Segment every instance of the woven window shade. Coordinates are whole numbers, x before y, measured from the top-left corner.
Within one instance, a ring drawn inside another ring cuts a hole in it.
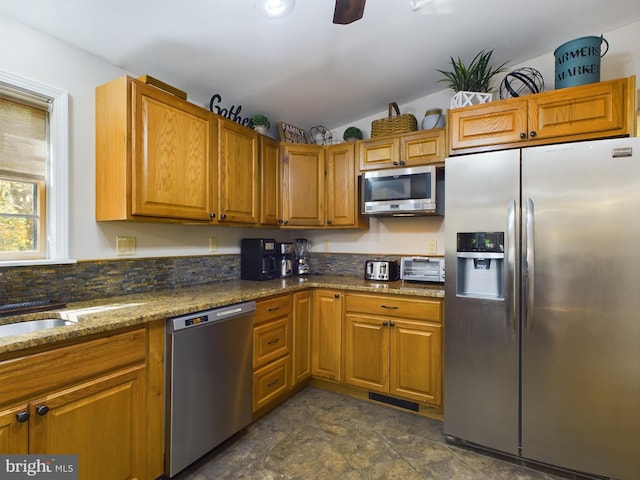
[[[45,179],[46,175],[47,143],[47,111],[41,108],[21,103],[5,98],[0,98],[0,174],[13,175],[38,179]]]

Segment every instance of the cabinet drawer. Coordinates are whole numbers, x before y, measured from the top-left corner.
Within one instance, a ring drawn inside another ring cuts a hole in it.
[[[253,354],[253,367],[256,368],[266,364],[270,361],[289,353],[289,317],[280,319],[258,325],[254,327]]]
[[[72,384],[88,378],[126,366],[145,361],[146,349],[146,329],[139,329],[48,351],[0,362],[0,398],[3,403],[12,401],[16,399]]]
[[[254,323],[257,324],[290,314],[291,310],[291,295],[283,295],[265,300],[261,300],[256,303],[256,310]]]
[[[253,410],[255,411],[266,405],[273,399],[279,395],[287,391],[289,386],[289,366],[290,356],[288,355],[281,359],[277,360],[254,372],[253,379]]]
[[[391,317],[399,317],[403,318],[434,322],[441,322],[441,302],[438,300],[430,300],[414,299],[394,296],[360,295],[347,294],[345,299],[347,312],[356,312]]]

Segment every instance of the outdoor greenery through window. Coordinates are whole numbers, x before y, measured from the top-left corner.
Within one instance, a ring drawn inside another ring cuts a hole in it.
[[[9,98],[5,91],[0,91],[0,260],[39,259],[46,258],[46,190],[48,155],[48,104],[44,101],[29,101],[29,97],[24,95]]]

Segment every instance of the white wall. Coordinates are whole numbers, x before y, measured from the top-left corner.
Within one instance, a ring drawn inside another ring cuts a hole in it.
[[[116,236],[135,236],[137,240],[137,257],[195,255],[209,255],[209,237],[216,237],[218,246],[216,254],[238,253],[240,240],[244,237],[266,236],[284,240],[304,236],[312,240],[313,250],[346,253],[363,253],[428,254],[427,245],[431,239],[436,241],[439,255],[443,253],[443,220],[437,217],[372,219],[370,230],[337,232],[315,231],[285,231],[206,226],[157,225],[125,222],[95,222],[94,88],[98,85],[128,73],[95,57],[0,15],[0,70],[18,75],[68,91],[70,96],[70,244],[71,257],[79,259],[102,259],[115,258]],[[602,62],[602,79],[606,80],[640,73],[640,22],[604,35],[612,46]],[[413,113],[420,121],[427,109],[437,107],[447,109],[451,92],[443,91],[400,106],[402,113]],[[542,71],[548,86],[553,84],[553,54],[549,53],[525,64]],[[372,120],[385,116],[388,112],[384,111],[379,114],[333,129],[335,137],[341,138],[345,126],[356,125],[368,134]],[[134,72],[134,77],[147,72]]]

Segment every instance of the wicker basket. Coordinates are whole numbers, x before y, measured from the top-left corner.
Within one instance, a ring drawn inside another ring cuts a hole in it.
[[[411,114],[402,114],[401,116],[397,103],[393,102],[389,103],[388,112],[388,116],[389,117],[373,121],[371,128],[371,136],[372,138],[377,136],[409,132],[417,130],[417,120],[415,116]],[[396,111],[396,116],[393,116],[392,109]]]

